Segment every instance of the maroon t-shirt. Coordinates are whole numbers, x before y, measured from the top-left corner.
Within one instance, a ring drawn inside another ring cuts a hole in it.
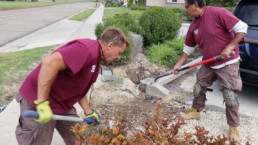
[[[239,19],[235,17],[232,13],[227,10],[223,8],[215,7],[205,7],[205,10],[203,14],[200,18],[195,18],[192,22],[187,33],[185,44],[186,45],[190,47],[194,47],[197,43],[201,51],[201,52],[203,56],[203,60],[205,60],[221,54],[221,53],[227,45],[231,42],[234,36],[233,32],[231,30],[234,26],[235,24],[239,22]],[[205,64],[205,65],[210,66],[214,66],[219,65],[228,61],[236,58],[239,57],[239,49],[238,45],[234,48],[235,54],[231,58],[223,60],[220,60]]]
[[[75,103],[82,99],[87,93],[91,86],[96,80],[98,76],[100,65],[101,60],[100,51],[100,46],[97,40],[84,39],[80,39],[69,42],[63,46],[54,51],[53,53],[58,52],[62,55],[65,63],[69,69],[64,70],[59,72],[52,85],[49,96],[50,106],[54,114],[61,114],[70,111]],[[41,63],[36,69],[31,72],[24,82],[19,90],[21,94],[31,105],[35,107],[33,101],[37,99],[37,88],[38,76],[40,71]]]

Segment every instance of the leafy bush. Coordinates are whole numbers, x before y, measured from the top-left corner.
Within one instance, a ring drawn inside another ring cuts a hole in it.
[[[107,7],[121,7],[123,5],[121,3],[117,3],[113,4],[108,3],[104,6]]]
[[[106,3],[105,7],[113,7],[113,5],[109,3]]]
[[[186,124],[182,118],[177,118],[172,114],[163,119],[162,115],[163,111],[160,107],[160,101],[155,108],[153,117],[147,121],[146,121],[144,127],[143,125],[143,130],[129,130],[133,133],[132,137],[127,135],[128,130],[125,124],[126,120],[126,116],[120,117],[115,117],[115,122],[112,128],[105,127],[100,133],[94,134],[89,137],[84,133],[88,130],[88,125],[81,123],[77,123],[72,129],[72,130],[78,138],[79,140],[75,141],[75,145],[83,145],[89,143],[95,145],[174,145],[172,144],[179,145],[205,145],[203,144],[212,145],[234,145],[238,144],[236,140],[231,141],[224,135],[222,136],[218,135],[217,138],[213,136],[208,135],[209,131],[207,131],[202,127],[195,127],[196,133],[191,134],[186,132],[181,136],[177,135],[181,126]],[[245,145],[251,145],[248,141]],[[108,125],[107,120],[105,123],[107,127]]]
[[[190,16],[190,15],[185,12],[183,14],[187,19],[188,21],[192,21],[194,18]]]
[[[171,41],[166,41],[163,43],[172,49],[173,47],[173,50],[177,52],[177,54],[178,54],[182,53],[185,40],[185,38],[180,38],[178,39],[179,38],[173,39],[172,41],[170,40]]]
[[[133,32],[139,34],[143,33],[143,31],[141,27],[137,24],[135,18],[131,15],[126,13],[121,15],[118,14],[113,17],[109,18],[106,19],[103,24],[99,23],[99,25],[98,23],[95,30],[95,34],[97,37],[98,40],[100,36],[103,31],[108,27],[112,26],[117,27],[122,29],[127,36],[128,36],[129,32]]]
[[[102,25],[102,23],[97,24],[95,31],[95,34],[98,40],[100,36],[105,29],[111,26],[119,28],[123,31],[131,43],[130,38],[130,32],[139,33],[137,34],[142,33],[142,28],[136,23],[135,19],[132,15],[128,14],[124,14],[120,15],[116,15],[113,17],[107,18]],[[127,48],[123,55],[122,54],[121,59],[116,61],[117,62],[123,62],[130,58],[132,50],[131,46],[130,48]]]
[[[129,8],[130,7],[133,5],[133,0],[129,0],[128,4],[127,2]]]
[[[161,65],[163,65],[167,67],[171,67],[174,66],[175,62],[177,61],[178,57],[182,52],[184,42],[184,38],[177,39],[176,37],[176,39],[168,41],[164,41],[166,42],[162,44],[156,44],[151,46],[149,50],[146,51],[146,57],[152,62],[160,66]]]
[[[173,13],[178,13],[180,16],[181,17],[184,15],[185,11],[185,9],[176,7],[173,7],[168,9]]]
[[[234,7],[223,7],[226,9],[231,12],[234,10]]]
[[[112,5],[115,7],[121,7],[123,5],[121,3],[117,3]]]
[[[142,5],[140,3],[136,5],[134,5],[130,8],[133,10],[146,10],[146,7]]]
[[[217,6],[230,7],[234,6],[240,1],[238,0],[206,0],[205,3],[206,1],[206,5],[211,6]]]
[[[143,36],[145,40],[145,46],[151,45],[152,44],[156,44],[164,42],[166,40],[171,40],[176,37],[176,36],[181,25],[181,19],[178,14],[176,14],[172,12],[168,8],[160,7],[152,7],[144,11],[144,12],[140,18],[139,24],[141,25],[144,31]]]

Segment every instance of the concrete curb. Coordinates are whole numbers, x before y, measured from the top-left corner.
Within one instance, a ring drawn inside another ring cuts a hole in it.
[[[183,71],[178,74],[172,74],[161,78],[157,80],[158,81],[150,85],[147,85],[146,88],[146,94],[148,95],[160,97],[165,97],[169,94],[169,90],[168,90],[164,87],[162,86],[178,78],[188,72],[192,70],[193,69],[199,68],[201,66],[196,66],[198,67],[188,69]],[[195,63],[200,62],[202,59],[202,57],[200,57],[182,66],[183,67],[188,66]]]

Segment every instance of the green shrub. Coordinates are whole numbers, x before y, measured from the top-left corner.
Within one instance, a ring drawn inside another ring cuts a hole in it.
[[[176,37],[176,36],[181,25],[181,19],[178,14],[176,14],[172,12],[168,8],[160,7],[152,7],[144,11],[144,12],[140,18],[139,24],[141,25],[144,31],[143,35],[145,42],[144,41],[145,46],[147,46],[152,44],[156,44],[164,42],[166,40],[171,40]]]
[[[103,33],[105,29],[102,23],[98,23],[96,26],[95,30],[95,34],[97,38],[98,39],[99,39],[101,34],[102,34],[102,31]]]
[[[122,6],[121,3],[115,3],[117,4],[113,4],[112,7],[121,7]]]
[[[136,23],[135,19],[132,15],[128,14],[124,14],[120,15],[116,15],[113,17],[107,18],[102,25],[101,23],[97,24],[95,31],[95,34],[98,40],[100,36],[105,29],[111,26],[119,28],[123,31],[129,40],[130,44],[131,43],[130,36],[130,32],[139,33],[137,34],[142,33],[142,28]],[[132,48],[131,47],[127,49],[126,50],[123,55],[122,55],[120,60],[119,60],[115,62],[121,63],[127,60],[131,57]]]
[[[129,0],[128,7],[131,7],[133,3],[133,0]]]
[[[173,7],[168,9],[173,13],[178,13],[180,16],[181,17],[184,15],[185,11],[183,8]]]
[[[166,42],[162,44],[156,44],[151,46],[149,50],[146,51],[146,57],[152,62],[160,66],[163,65],[167,67],[171,67],[174,66],[175,63],[182,52],[184,42],[184,38],[177,39],[176,37],[176,39],[168,41],[164,41]]]
[[[104,6],[109,7],[121,7],[122,6],[121,3],[117,3],[112,5],[113,4],[108,3]]]
[[[146,7],[142,5],[136,4],[138,5],[134,5],[130,8],[133,10],[146,10]]]
[[[183,15],[184,16],[186,17],[188,21],[192,21],[194,18],[189,15],[188,13],[184,12]]]
[[[126,27],[125,28],[129,31],[139,34],[143,33],[142,27],[139,26],[136,22],[135,17],[131,16],[133,15],[127,13],[120,15],[118,14],[111,18],[108,18],[104,23],[105,26],[115,26],[120,28],[120,26]]]
[[[234,10],[234,7],[223,7],[226,9],[231,12]]]
[[[105,7],[112,7],[113,5],[109,3],[106,3]]]
[[[166,41],[163,43],[169,47],[173,48],[177,53],[178,54],[182,53],[184,45],[185,39],[186,38],[181,38],[177,39],[178,38],[175,39],[171,41],[172,40],[168,41]]]

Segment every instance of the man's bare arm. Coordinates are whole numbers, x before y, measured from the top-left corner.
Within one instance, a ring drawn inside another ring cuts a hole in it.
[[[85,115],[88,114],[92,113],[92,111],[88,101],[87,96],[86,96],[80,100],[79,103],[82,108],[84,111]]]
[[[38,95],[37,97],[38,103],[42,102],[48,99],[50,90],[53,82],[55,79],[59,71],[64,70],[68,68],[63,59],[62,55],[58,52],[56,52],[42,59],[42,63],[38,79]]]
[[[243,37],[245,33],[241,32],[237,32],[237,34],[236,32],[232,40],[225,48],[222,52],[221,54],[222,58],[222,59],[226,59],[230,57],[230,52],[233,51],[233,50],[235,47]]]

